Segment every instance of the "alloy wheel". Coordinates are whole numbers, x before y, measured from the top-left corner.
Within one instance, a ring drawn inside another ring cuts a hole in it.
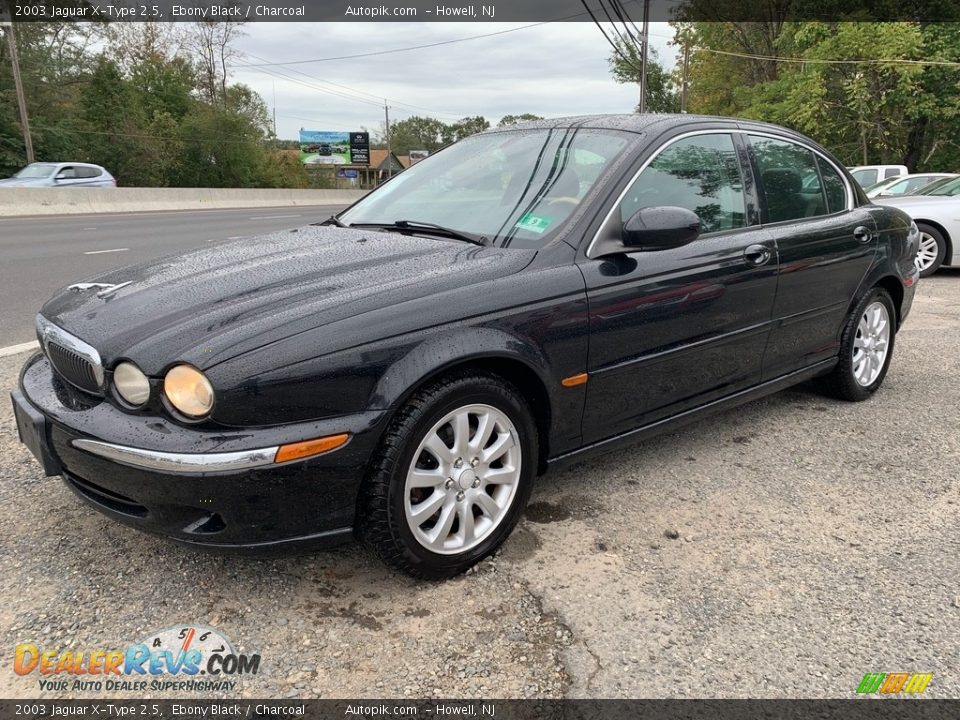
[[[475,404],[461,407],[449,412],[426,433],[415,452],[404,486],[404,510],[408,527],[419,544],[435,554],[455,554],[467,551],[482,543],[509,514],[521,477],[522,452],[515,425],[505,413],[489,405]]]
[[[868,387],[876,381],[883,369],[889,349],[891,328],[890,317],[886,305],[879,301],[873,301],[865,308],[859,322],[853,346],[852,362],[853,374],[858,384],[863,387]]]
[[[933,236],[925,232],[921,232],[919,247],[915,259],[916,268],[922,272],[933,266],[939,255],[939,249],[937,241]]]

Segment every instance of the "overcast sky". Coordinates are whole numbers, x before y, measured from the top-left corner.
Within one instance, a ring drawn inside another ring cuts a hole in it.
[[[278,136],[294,140],[300,129],[351,131],[363,127],[376,132],[383,119],[383,98],[389,103],[391,120],[426,114],[448,122],[466,116],[483,115],[494,125],[503,115],[529,112],[549,117],[575,114],[632,112],[638,100],[638,86],[616,84],[607,68],[610,48],[594,23],[567,22],[528,27],[504,34],[436,47],[369,57],[270,67],[262,70],[238,66],[245,63],[284,62],[351,55],[439,42],[522,27],[513,23],[248,23],[237,46],[245,57],[236,61],[232,79],[249,85],[261,95],[272,111],[275,91]],[[651,44],[670,68],[676,60],[676,49],[667,45],[673,33],[667,23],[651,23]]]

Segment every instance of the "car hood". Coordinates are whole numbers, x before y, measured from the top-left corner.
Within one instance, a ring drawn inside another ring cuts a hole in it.
[[[135,360],[147,374],[159,375],[169,363],[182,360],[204,368],[301,332],[436,293],[475,284],[518,272],[534,258],[535,251],[480,247],[456,241],[326,226],[309,226],[300,229],[229,242],[140,265],[121,268],[85,281],[126,285],[100,298],[100,288],[62,289],[40,311],[49,320],[98,349],[107,366],[120,357]]]
[[[15,187],[44,187],[49,185],[50,183],[49,179],[45,178],[31,179],[9,178],[5,179],[0,179],[0,186]]]
[[[900,196],[898,197],[879,197],[871,199],[875,203],[893,206],[900,208],[904,208],[908,206],[915,207],[927,207],[934,206],[957,199],[950,196]]]

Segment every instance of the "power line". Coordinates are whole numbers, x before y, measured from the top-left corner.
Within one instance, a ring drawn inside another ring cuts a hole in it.
[[[286,70],[316,82],[330,85],[344,90],[371,98],[368,102],[375,104],[379,107],[385,99],[392,104],[406,107],[436,115],[443,115],[458,119],[464,115],[453,113],[443,112],[388,98],[327,80],[321,79],[294,68],[289,68]],[[297,80],[286,75],[284,71],[273,69],[268,70],[258,66],[250,68],[262,72],[280,73],[279,77],[286,77],[291,80]],[[327,90],[317,87],[316,89],[335,95],[343,97],[333,90]],[[251,57],[266,61],[266,59],[251,53],[245,53]],[[351,96],[346,96],[350,99],[355,99]],[[359,101],[363,98],[354,98]]]
[[[281,66],[316,63],[360,58],[384,55],[443,46],[463,42],[502,35],[549,24],[556,21],[571,19],[583,15],[583,12],[578,14],[552,20],[535,23],[490,33],[483,34],[419,45],[364,53],[293,61],[276,62],[257,64],[250,64],[234,65],[234,67],[249,67],[254,68],[258,67]]]
[[[611,39],[596,16],[593,11],[589,6],[587,0],[581,0],[581,3],[584,7],[592,20],[613,50],[626,62],[628,66],[636,70],[640,70],[633,63],[633,61],[627,56],[616,42]]]

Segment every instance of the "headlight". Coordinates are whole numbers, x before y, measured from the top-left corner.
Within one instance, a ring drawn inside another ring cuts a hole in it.
[[[202,372],[188,365],[177,365],[169,370],[164,379],[164,392],[168,400],[175,408],[188,417],[197,418],[207,415],[212,408],[214,401],[214,392],[212,386]]]
[[[113,379],[114,387],[122,399],[133,406],[140,406],[147,402],[150,396],[150,386],[148,378],[136,365],[130,362],[122,362],[114,368]]]

